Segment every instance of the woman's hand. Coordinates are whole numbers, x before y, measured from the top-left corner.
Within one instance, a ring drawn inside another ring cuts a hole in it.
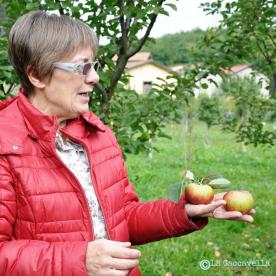
[[[253,217],[250,215],[255,214],[255,210],[254,209],[250,210],[247,214],[242,214],[241,212],[235,211],[228,211],[223,207],[226,203],[223,199],[223,197],[225,193],[218,193],[220,194],[215,194],[213,201],[209,204],[203,205],[204,204],[196,205],[190,204],[188,203],[185,205],[185,209],[188,216],[189,217],[211,217],[222,220],[224,219],[229,220],[236,220],[243,221],[251,223],[254,221]]]
[[[129,242],[120,242],[103,239],[99,239],[88,243],[87,251],[86,256],[86,263],[87,271],[89,276],[97,276],[104,275],[102,276],[115,275],[127,275],[130,269],[138,265],[139,262],[138,259],[140,255],[140,251],[138,250],[129,248],[132,244]]]

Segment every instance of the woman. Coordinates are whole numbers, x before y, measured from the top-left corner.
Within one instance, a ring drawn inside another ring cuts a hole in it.
[[[131,244],[141,244],[175,236],[184,235],[203,228],[207,223],[207,217],[214,217],[222,219],[235,219],[251,222],[253,217],[235,212],[226,212],[223,207],[225,203],[218,194],[210,205],[196,205],[186,204],[183,196],[177,205],[169,200],[160,200],[149,202],[140,202],[128,178],[120,148],[112,132],[92,113],[88,111],[89,94],[100,78],[94,68],[98,42],[95,35],[87,25],[70,17],[53,15],[38,11],[29,13],[19,18],[10,31],[9,40],[9,58],[17,73],[21,83],[19,95],[0,104],[0,257],[0,275],[140,275],[137,267],[140,254],[139,250],[131,248]]]

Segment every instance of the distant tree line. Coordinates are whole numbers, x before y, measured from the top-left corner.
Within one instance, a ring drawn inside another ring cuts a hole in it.
[[[198,54],[198,44],[203,38],[206,32],[200,29],[196,29],[191,31],[185,32],[180,32],[173,34],[168,34],[156,39],[155,41],[149,40],[143,50],[151,52],[153,59],[163,64],[167,65],[189,63],[197,63],[201,61],[201,58]]]

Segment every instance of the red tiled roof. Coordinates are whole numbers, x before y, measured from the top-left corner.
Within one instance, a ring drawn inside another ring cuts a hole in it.
[[[139,52],[137,53],[131,57],[130,57],[129,61],[137,61],[135,62],[139,61],[141,62],[142,61],[146,61],[151,59],[151,53],[149,52]]]
[[[128,63],[131,62],[142,62],[146,61],[151,60],[151,53],[149,52],[139,52],[137,53],[131,57],[129,58]],[[118,56],[116,55],[111,59],[114,61],[116,61],[118,58]]]
[[[252,66],[249,64],[238,64],[236,65],[235,65],[229,68],[230,67],[226,68],[220,68],[220,70],[226,74],[238,73]]]
[[[126,66],[126,69],[130,69],[128,70],[135,68],[149,64],[151,64],[160,68],[161,68],[166,71],[170,73],[175,73],[172,69],[166,66],[161,64],[161,63],[151,60],[146,60],[148,61],[132,62],[129,63],[129,61]]]

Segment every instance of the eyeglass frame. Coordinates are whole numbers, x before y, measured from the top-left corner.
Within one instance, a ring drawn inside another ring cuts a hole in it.
[[[94,61],[81,64],[69,63],[55,63],[53,64],[55,68],[57,68],[71,72],[76,73],[80,75],[86,76],[91,70],[93,68],[97,73],[100,64],[98,60],[96,60]],[[86,74],[83,74],[84,66],[88,64],[91,64],[91,66],[89,70],[88,70]],[[99,65],[98,66],[95,70],[95,65]]]

